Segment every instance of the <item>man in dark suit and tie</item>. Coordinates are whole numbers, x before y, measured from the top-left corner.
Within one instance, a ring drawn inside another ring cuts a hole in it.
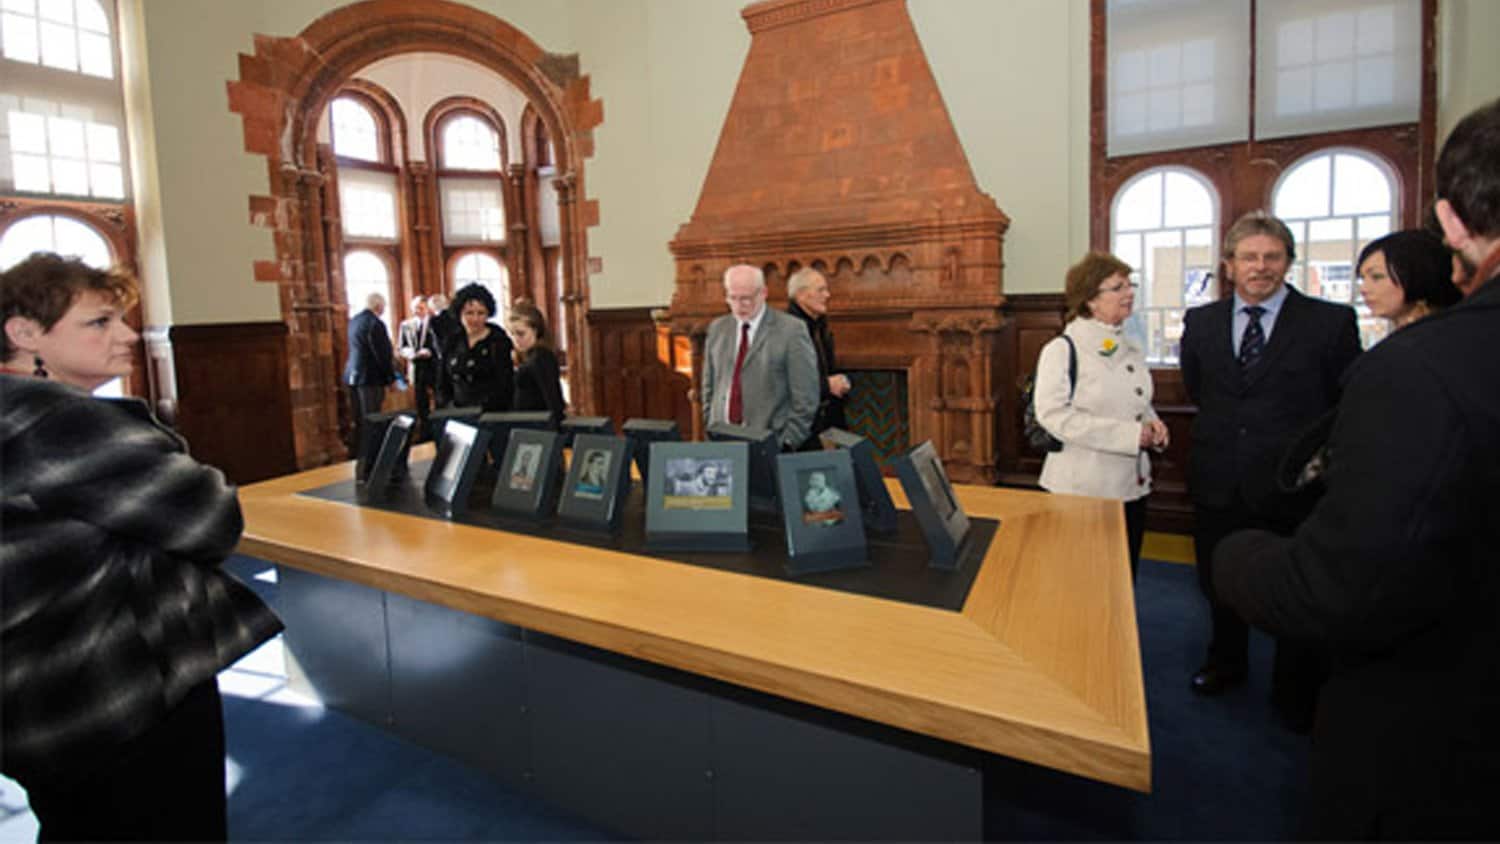
[[[413,387],[415,407],[423,438],[429,436],[427,421],[436,385],[437,369],[440,352],[437,332],[433,330],[432,321],[425,297],[417,296],[411,302],[413,316],[400,324],[398,354],[408,362],[408,377]]]
[[[767,307],[764,274],[756,267],[738,264],[725,271],[723,282],[731,313],[715,320],[707,331],[700,387],[701,413],[705,427],[719,421],[771,430],[783,450],[794,450],[808,438],[820,399],[818,360],[805,324],[793,316]]]
[[[1234,288],[1233,296],[1187,311],[1181,346],[1181,371],[1188,395],[1199,407],[1193,424],[1188,479],[1195,515],[1194,539],[1198,578],[1212,614],[1212,637],[1205,662],[1192,679],[1193,691],[1211,696],[1244,681],[1247,671],[1248,628],[1238,614],[1215,598],[1212,588],[1212,562],[1215,546],[1231,531],[1255,527],[1287,536],[1305,515],[1306,503],[1277,492],[1275,476],[1281,457],[1300,431],[1337,404],[1343,372],[1361,351],[1353,308],[1308,297],[1284,284],[1296,252],[1292,234],[1281,220],[1259,211],[1241,217],[1224,238],[1223,270]],[[1289,726],[1306,730],[1323,670],[1319,656],[1301,643],[1279,642],[1272,682],[1273,705]]]
[[[386,387],[395,381],[394,357],[390,337],[380,317],[386,306],[385,298],[376,292],[367,296],[366,307],[353,317],[348,328],[348,357],[343,379],[350,389],[351,409],[354,416],[354,430],[353,451],[357,454],[363,444],[364,418],[366,414],[380,412]]]

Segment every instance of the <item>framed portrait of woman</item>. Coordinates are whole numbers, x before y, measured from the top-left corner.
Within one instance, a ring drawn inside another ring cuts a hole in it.
[[[629,441],[624,437],[577,433],[573,439],[571,464],[563,484],[558,509],[559,520],[565,525],[594,530],[612,531],[619,526],[625,498],[629,491]]]

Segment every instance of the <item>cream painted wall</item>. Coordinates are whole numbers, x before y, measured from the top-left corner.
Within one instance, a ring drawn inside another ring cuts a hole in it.
[[[1495,48],[1495,34],[1500,31],[1500,3],[1495,0],[1442,0],[1439,7],[1438,120],[1437,136],[1439,147],[1457,122],[1468,113],[1500,96],[1500,51]]]

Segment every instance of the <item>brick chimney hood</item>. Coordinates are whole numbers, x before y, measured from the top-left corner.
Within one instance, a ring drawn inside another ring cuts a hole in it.
[[[694,212],[670,244],[677,270],[671,317],[673,331],[694,338],[695,373],[701,371],[701,336],[710,320],[726,311],[719,279],[727,266],[744,261],[765,268],[773,299],[785,297],[785,280],[797,267],[814,266],[828,276],[834,292],[831,318],[840,342],[840,367],[899,372],[908,386],[909,444],[932,438],[957,479],[994,479],[995,381],[991,359],[1003,301],[1002,238],[1010,220],[977,186],[903,0],[764,0],[741,11],[753,39]]]

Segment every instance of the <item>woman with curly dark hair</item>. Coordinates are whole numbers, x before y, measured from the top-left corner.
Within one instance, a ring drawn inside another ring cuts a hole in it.
[[[517,368],[512,409],[518,411],[550,411],[554,428],[559,425],[564,416],[565,402],[562,394],[558,358],[549,344],[546,319],[539,309],[528,300],[521,299],[512,306],[509,322],[509,330],[516,347]]]
[[[138,335],[123,319],[139,295],[133,276],[40,252],[0,275],[0,494],[4,541],[0,546],[0,650],[4,656],[0,769],[26,788],[44,840],[223,840],[227,837],[223,722],[216,674],[280,630],[280,622],[258,598],[219,566],[238,543],[243,523],[235,489],[218,470],[193,460],[180,437],[155,419],[142,399],[98,399],[90,391],[129,372]]]
[[[514,376],[512,360],[513,344],[502,328],[489,322],[497,310],[494,296],[478,283],[472,283],[456,291],[448,312],[459,321],[463,330],[449,338],[443,353],[445,376],[449,382],[454,407],[480,407],[486,412],[511,410]]]

